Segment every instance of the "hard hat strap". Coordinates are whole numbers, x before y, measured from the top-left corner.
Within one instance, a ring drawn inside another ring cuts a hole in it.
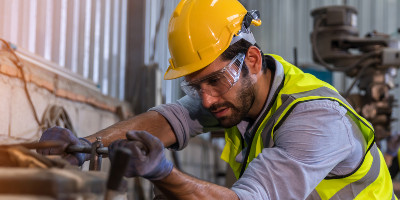
[[[230,44],[231,45],[235,44],[235,43],[241,39],[244,39],[253,45],[256,43],[255,39],[251,31],[250,30],[249,28],[248,31],[244,32],[243,31],[238,34],[237,36],[235,35],[232,40]]]

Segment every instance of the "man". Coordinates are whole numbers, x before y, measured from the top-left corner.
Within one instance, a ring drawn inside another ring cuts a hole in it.
[[[175,103],[158,106],[136,117],[116,124],[80,141],[67,130],[56,128],[45,131],[41,140],[63,140],[68,144],[94,141],[96,136],[102,136],[105,145],[109,145],[110,159],[117,147],[126,147],[133,152],[126,176],[141,176],[150,180],[170,199],[362,199],[395,199],[391,180],[382,155],[375,145],[373,129],[370,124],[356,113],[332,86],[305,73],[276,55],[264,55],[257,46],[249,28],[250,24],[261,25],[257,12],[248,12],[237,0],[182,0],[172,15],[169,26],[170,66],[163,78],[172,79],[185,76],[182,86],[187,95]],[[190,137],[204,132],[225,128],[226,143],[221,158],[229,163],[238,179],[231,189],[226,188],[191,177],[177,170],[165,157],[163,151],[164,146],[177,150],[184,148],[187,144]],[[73,162],[81,164],[85,159],[83,155],[67,155]],[[44,154],[61,153],[56,150],[46,150]]]

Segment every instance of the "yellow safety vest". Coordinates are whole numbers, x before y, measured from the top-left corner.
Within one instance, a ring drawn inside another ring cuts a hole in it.
[[[400,168],[400,147],[397,152],[397,157],[398,165]]]
[[[340,105],[347,109],[347,113],[357,125],[363,134],[368,147],[365,153],[364,160],[356,170],[349,174],[342,176],[324,178],[310,195],[314,198],[321,199],[339,199],[343,198],[368,199],[397,199],[393,191],[393,187],[391,178],[385,162],[381,153],[374,142],[374,132],[373,128],[367,120],[357,114],[347,102],[344,98],[340,96],[336,89],[327,83],[320,80],[310,74],[304,73],[299,69],[276,55],[271,55],[284,66],[284,80],[273,97],[270,108],[266,112],[263,120],[259,125],[252,138],[250,149],[247,149],[247,160],[244,170],[242,163],[236,162],[235,158],[247,144],[243,140],[241,134],[236,126],[225,130],[225,136],[226,144],[222,153],[221,158],[229,163],[235,174],[236,178],[239,178],[249,163],[261,153],[264,148],[273,147],[274,133],[284,121],[295,106],[299,103],[317,100],[330,100],[338,102]]]

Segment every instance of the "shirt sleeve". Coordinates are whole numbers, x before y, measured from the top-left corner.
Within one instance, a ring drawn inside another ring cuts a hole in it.
[[[154,107],[149,110],[158,112],[165,117],[171,126],[174,132],[177,139],[177,143],[168,148],[175,150],[180,150],[186,147],[190,138],[199,134],[215,130],[222,129],[217,125],[219,124],[217,120],[208,110],[204,109],[202,105],[200,100],[194,99],[187,96],[182,97],[184,98],[179,99],[176,103],[164,104]]]
[[[232,189],[242,200],[247,199],[305,199],[323,179],[342,163],[346,163],[347,160],[358,160],[350,165],[351,170],[355,169],[362,158],[362,144],[357,144],[359,136],[353,135],[362,133],[349,121],[350,119],[346,114],[346,110],[336,102],[325,100],[320,100],[302,103],[296,106],[282,125],[274,134],[275,147],[271,148],[265,148],[249,165],[242,177],[233,185]],[[337,170],[337,173],[347,173],[346,169],[343,171]]]

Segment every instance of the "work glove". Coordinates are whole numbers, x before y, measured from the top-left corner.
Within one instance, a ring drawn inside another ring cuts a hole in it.
[[[81,166],[84,162],[90,158],[90,155],[85,153],[66,153],[66,150],[69,145],[83,145],[87,146],[87,145],[91,146],[91,143],[87,140],[83,138],[79,138],[74,135],[70,130],[64,128],[58,127],[54,127],[46,130],[42,135],[39,142],[48,141],[56,141],[61,143],[60,147],[44,149],[37,149],[37,153],[44,155],[62,155],[62,158],[66,159],[70,164]]]
[[[164,178],[172,172],[173,165],[170,161],[166,159],[164,152],[164,146],[162,142],[156,137],[145,131],[128,131],[126,135],[127,140],[120,139],[115,141],[109,145],[109,157],[112,164],[114,157],[115,152],[119,147],[123,147],[128,149],[132,152],[132,156],[130,158],[129,164],[125,173],[125,177],[133,177],[140,176],[150,180],[159,180]]]

